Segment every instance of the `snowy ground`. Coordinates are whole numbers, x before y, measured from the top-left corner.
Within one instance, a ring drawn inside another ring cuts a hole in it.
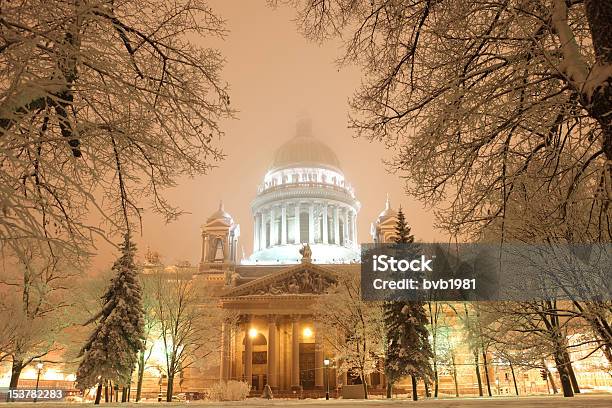
[[[392,407],[408,407],[412,406],[427,408],[491,408],[524,408],[528,407],[547,408],[567,407],[578,408],[612,408],[612,395],[581,395],[574,398],[564,398],[556,396],[542,397],[507,398],[423,400],[415,403],[409,400],[328,400],[275,400],[249,399],[245,401],[220,403],[216,402],[168,403],[159,403],[101,404],[100,408],[122,407],[159,408],[166,406],[192,408],[200,407],[205,408],[216,407],[231,408],[246,407],[250,408],[281,407],[322,407],[326,406],[341,407],[351,407],[355,406],[367,408]],[[87,407],[93,408],[93,404],[45,403],[13,403],[14,408],[39,408],[43,406],[49,408],[70,407],[68,408]]]

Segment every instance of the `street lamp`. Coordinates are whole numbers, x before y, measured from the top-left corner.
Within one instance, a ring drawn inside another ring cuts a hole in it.
[[[37,401],[37,399],[39,384],[40,375],[43,368],[43,363],[44,362],[40,361],[36,363],[37,373],[37,377],[36,381],[35,394],[33,402],[36,403]]]
[[[329,371],[328,371],[330,363],[330,360],[326,358],[325,360],[324,358],[325,374],[326,392],[325,399],[328,400],[329,400]]]

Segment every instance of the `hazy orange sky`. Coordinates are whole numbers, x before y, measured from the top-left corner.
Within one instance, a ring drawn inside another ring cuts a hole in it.
[[[188,212],[177,221],[167,224],[149,210],[143,216],[143,235],[136,237],[143,255],[147,247],[159,252],[167,264],[187,260],[195,264],[200,260],[200,227],[223,199],[226,209],[241,226],[240,244],[247,256],[251,254],[253,241],[253,226],[250,204],[273,156],[275,149],[294,135],[297,118],[307,115],[311,118],[314,135],[327,143],[338,155],[346,177],[354,187],[362,208],[358,216],[358,237],[360,242],[370,242],[370,224],[384,208],[385,196],[389,193],[393,207],[402,204],[417,240],[426,241],[445,239],[440,232],[433,229],[434,213],[404,194],[404,183],[398,176],[386,173],[382,160],[393,155],[381,145],[354,138],[351,130],[347,129],[348,99],[360,83],[360,72],[355,68],[339,70],[333,61],[341,54],[340,43],[315,44],[304,39],[297,31],[294,21],[294,10],[287,7],[271,10],[264,1],[217,0],[209,2],[214,11],[227,22],[228,36],[222,41],[206,39],[206,44],[219,48],[228,61],[222,75],[231,86],[230,94],[233,107],[239,111],[236,120],[225,121],[222,126],[227,136],[219,143],[228,157],[210,174],[192,179],[179,179],[178,187],[167,193],[173,204]],[[109,246],[101,246],[94,265],[96,269],[109,266],[117,252]]]

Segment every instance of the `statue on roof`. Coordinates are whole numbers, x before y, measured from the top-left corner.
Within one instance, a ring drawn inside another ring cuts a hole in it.
[[[298,251],[302,256],[302,263],[309,262],[311,262],[312,252],[312,251],[308,243],[304,244],[303,244],[302,248]]]

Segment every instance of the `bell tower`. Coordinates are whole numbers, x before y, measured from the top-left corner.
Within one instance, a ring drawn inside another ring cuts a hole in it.
[[[397,220],[398,222],[397,212],[391,207],[389,197],[387,194],[385,208],[379,215],[375,223],[371,223],[371,235],[374,243],[386,243],[393,242],[397,236],[396,230]]]
[[[238,255],[237,251],[240,232],[240,228],[238,224],[234,223],[232,216],[224,210],[223,202],[221,202],[217,211],[210,216],[202,227],[202,251],[199,269],[200,273],[211,274],[222,274],[230,270],[234,270],[235,266],[238,262]]]

